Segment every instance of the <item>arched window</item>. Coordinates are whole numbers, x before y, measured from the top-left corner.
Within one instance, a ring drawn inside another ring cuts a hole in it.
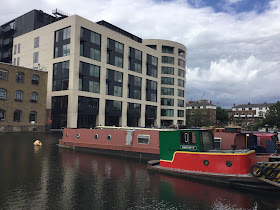
[[[33,76],[32,74],[32,84],[38,85],[39,83],[39,76],[34,74]]]
[[[38,99],[38,93],[34,92],[32,92],[30,96],[30,102],[37,103]]]
[[[23,101],[23,91],[19,90],[18,89],[15,93],[15,101]]]
[[[16,82],[23,83],[24,81],[24,73],[22,72],[17,72],[16,75]]]
[[[5,117],[6,113],[5,110],[1,109],[0,110],[0,121],[5,121]]]
[[[5,100],[6,100],[7,96],[7,90],[3,88],[0,88],[0,99]]]
[[[8,71],[5,69],[0,68],[0,80],[8,80]]]
[[[22,120],[22,111],[20,110],[15,110],[14,113],[14,121],[17,122],[21,122]]]
[[[37,122],[37,112],[35,111],[31,111],[29,115],[29,121],[32,122],[32,121]]]

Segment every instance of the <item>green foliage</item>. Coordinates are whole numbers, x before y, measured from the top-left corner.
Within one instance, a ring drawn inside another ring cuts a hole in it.
[[[268,124],[270,127],[277,126],[275,127],[280,127],[280,102],[278,101],[277,103],[269,107],[269,109],[266,113],[265,116],[264,123]]]
[[[229,118],[228,114],[225,109],[222,109],[219,105],[216,109],[216,120],[221,122],[222,123],[227,124],[229,120]]]
[[[208,118],[207,119],[206,111],[204,110],[200,110],[198,109],[191,112],[190,110],[188,110],[186,112],[186,123],[187,127],[196,127],[209,126],[210,124],[210,122]]]

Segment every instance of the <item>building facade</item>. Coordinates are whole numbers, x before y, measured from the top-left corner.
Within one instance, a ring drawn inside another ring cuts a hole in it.
[[[22,46],[18,45],[13,45],[13,38],[29,32],[49,24],[61,19],[62,17],[57,17],[47,14],[40,10],[33,10],[29,12],[10,21],[0,26],[0,62],[11,63],[15,65],[19,64],[20,60],[12,60],[12,53],[20,52]],[[12,48],[15,47],[14,49]]]
[[[238,121],[238,120],[247,124],[254,123],[258,120],[261,119],[265,118],[265,113],[270,109],[268,108],[272,105],[274,105],[274,103],[255,104],[253,104],[247,103],[249,104],[246,104],[235,106],[235,103],[234,106],[232,108],[232,113],[233,119],[234,121]]]
[[[20,60],[19,65],[30,68],[48,70],[47,97],[47,109],[52,109],[52,128],[68,127],[72,128],[93,127],[97,125],[105,125],[151,127],[159,127],[172,124],[185,124],[185,106],[183,102],[185,98],[185,65],[186,47],[176,42],[161,40],[144,40],[105,21],[94,23],[77,15],[73,15],[17,37],[13,39],[14,46],[21,46],[20,52],[13,52],[13,60]]]
[[[46,105],[47,83],[47,72],[45,71],[35,70],[3,63],[0,63],[0,132],[33,131],[45,131],[46,119]]]
[[[200,100],[196,101],[187,101],[186,104],[186,110],[190,113],[188,114],[193,115],[196,110],[201,110],[204,114],[205,118],[206,116],[207,121],[210,120],[208,121],[212,124],[216,123],[216,105],[212,104],[212,101],[209,102],[208,100]]]

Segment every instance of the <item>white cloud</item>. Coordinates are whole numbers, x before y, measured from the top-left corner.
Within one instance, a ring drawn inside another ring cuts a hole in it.
[[[191,6],[184,0],[168,1],[161,1],[143,0],[139,1],[121,0],[83,0],[79,1],[69,0],[54,1],[44,0],[34,1],[30,0],[22,1],[3,1],[0,10],[0,24],[20,15],[34,8],[41,9],[46,12],[51,12],[52,9],[59,8],[70,14],[77,14],[93,21],[105,20],[142,38],[168,39],[182,43],[187,46],[187,99],[198,100],[206,90],[206,98],[222,105],[228,106],[233,104],[263,102],[274,102],[280,99],[280,94],[278,86],[280,75],[280,26],[279,22],[280,16],[280,0],[271,1],[264,13],[259,14],[255,12],[244,12],[239,14],[231,13],[215,13],[211,7],[197,8]],[[227,0],[232,4],[240,0]]]

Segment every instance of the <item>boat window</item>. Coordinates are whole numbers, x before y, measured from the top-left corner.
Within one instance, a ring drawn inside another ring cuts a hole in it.
[[[138,144],[149,144],[150,136],[151,135],[138,135],[138,139],[136,140],[138,140]]]
[[[213,149],[213,135],[211,131],[202,131],[201,134],[201,141],[202,151],[207,151]]]
[[[196,139],[195,132],[181,132],[181,136],[180,141],[181,141],[181,145],[195,145],[196,143]]]
[[[214,138],[214,149],[221,149],[221,140],[222,142],[221,138]]]

